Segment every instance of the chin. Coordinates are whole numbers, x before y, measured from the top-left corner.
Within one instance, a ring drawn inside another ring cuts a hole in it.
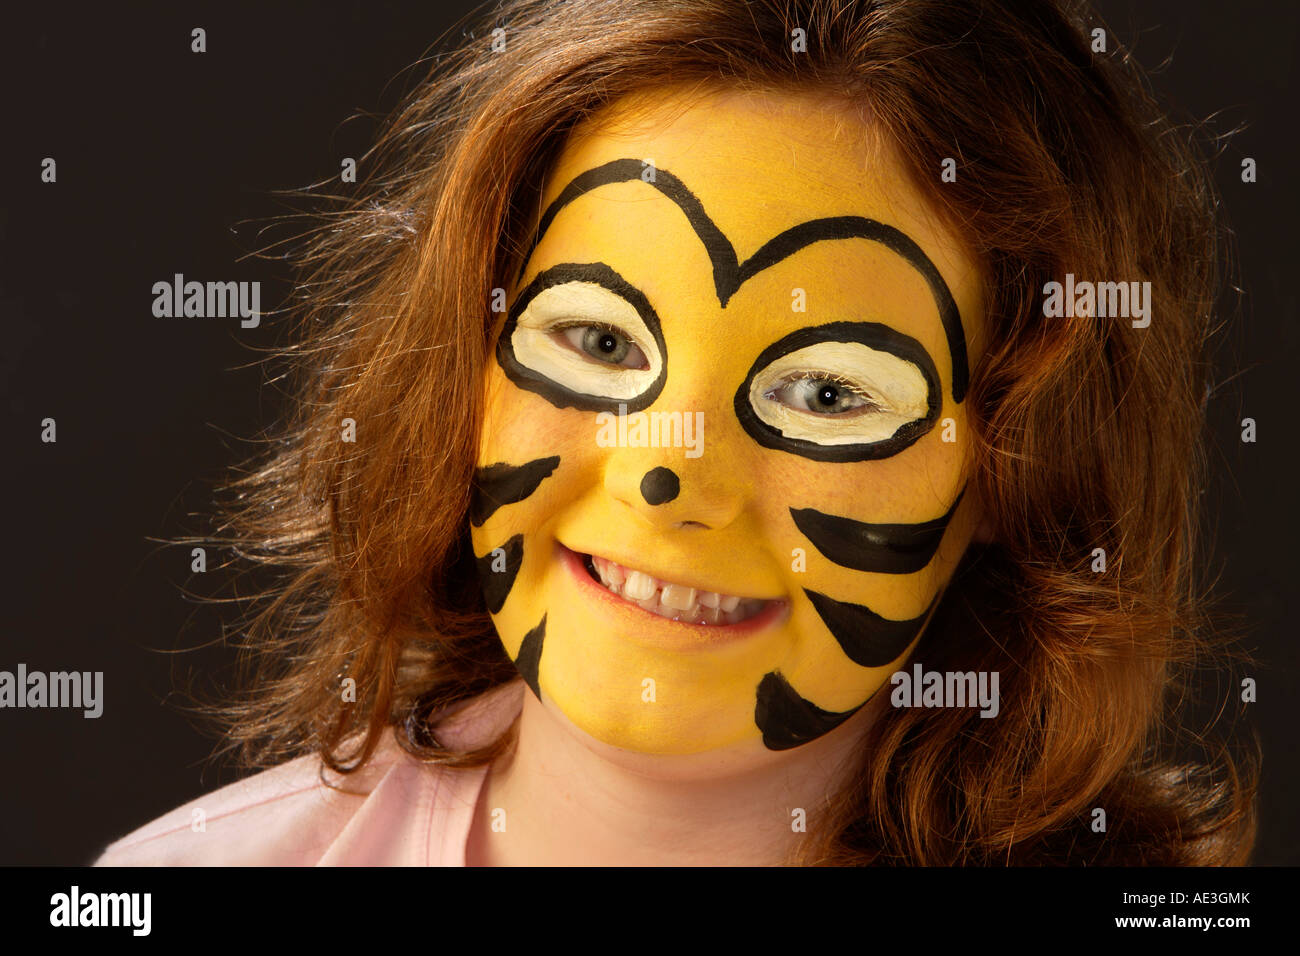
[[[568,716],[549,698],[543,703],[530,693],[525,693],[524,706],[531,720],[546,722],[564,734],[574,744],[622,771],[668,783],[693,783],[711,779],[715,780],[758,772],[835,744],[842,736],[860,731],[876,709],[871,706],[865,707],[851,720],[812,744],[790,751],[774,751],[764,746],[759,735],[748,735],[732,743],[701,750],[689,740],[670,736],[662,730],[654,734],[642,732],[640,740],[617,726],[612,717],[608,724],[584,719],[585,729]],[[746,727],[753,730],[752,714],[745,714]]]

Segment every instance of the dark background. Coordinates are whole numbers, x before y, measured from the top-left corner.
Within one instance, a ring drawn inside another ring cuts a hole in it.
[[[4,427],[0,498],[5,504],[0,669],[104,671],[104,716],[87,721],[78,710],[0,710],[0,864],[88,863],[109,841],[240,774],[206,760],[217,744],[185,710],[197,695],[212,697],[231,677],[232,652],[220,640],[232,612],[200,605],[182,590],[214,591],[189,580],[190,551],[149,541],[199,530],[210,487],[282,409],[278,392],[262,383],[258,351],[282,340],[275,315],[246,330],[235,319],[153,318],[151,285],[181,271],[187,279],[261,281],[264,314],[281,305],[288,291],[284,263],[251,258],[261,221],[289,210],[272,192],[337,177],[342,157],[363,155],[378,123],[424,70],[409,70],[473,4],[365,2],[328,4],[38,5],[4,15],[3,201],[0,205],[0,403]],[[1295,276],[1297,4],[1108,0],[1097,7],[1113,32],[1149,71],[1173,56],[1152,82],[1173,113],[1223,135],[1240,126],[1215,165],[1227,217],[1236,233],[1243,298],[1226,302],[1232,328],[1222,341],[1212,413],[1215,483],[1207,496],[1228,608],[1248,617],[1260,699],[1249,709],[1265,754],[1257,864],[1300,863],[1295,730],[1300,716],[1300,671],[1296,643],[1296,415],[1297,352]],[[40,182],[40,162],[47,155],[57,160],[58,183]],[[1258,183],[1239,181],[1243,156],[1258,160]],[[1257,419],[1258,443],[1242,445],[1239,421]],[[190,53],[190,29],[207,29],[207,53]],[[57,419],[58,443],[40,442],[40,420]]]

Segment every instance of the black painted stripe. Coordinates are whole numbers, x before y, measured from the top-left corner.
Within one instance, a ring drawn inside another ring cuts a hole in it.
[[[640,484],[640,491],[644,500],[653,507],[670,502],[676,499],[680,492],[680,480],[676,473],[665,467],[655,467],[645,473]]]
[[[500,547],[504,554],[505,569],[498,571],[493,568],[496,558],[495,549],[482,557],[476,557],[477,569],[482,592],[489,612],[495,614],[499,612],[507,599],[521,565],[523,550],[523,534],[516,534]]]
[[[559,456],[551,456],[516,466],[504,463],[498,463],[476,469],[470,508],[470,521],[476,527],[480,526],[500,507],[526,499],[535,491],[539,484],[553,472],[560,462]]]
[[[679,206],[704,247],[712,264],[716,293],[723,308],[747,279],[817,241],[858,238],[880,243],[906,260],[926,281],[936,303],[949,348],[953,377],[952,392],[955,403],[963,402],[969,379],[969,363],[966,341],[957,305],[937,268],[915,241],[894,227],[860,216],[827,217],[795,225],[770,240],[741,265],[733,245],[706,213],[700,200],[672,173],[657,167],[652,185]],[[569,183],[545,211],[524,258],[516,282],[522,278],[532,254],[559,210],[580,196],[603,185],[640,180],[644,167],[640,159],[617,159],[582,173]]]
[[[769,750],[787,750],[809,742],[834,729],[854,714],[862,705],[845,712],[836,713],[823,710],[800,696],[782,675],[774,671],[764,676],[757,690],[755,721],[762,734],[763,743]]]
[[[885,619],[866,606],[836,600],[820,593],[804,589],[818,613],[847,656],[856,663],[865,667],[881,667],[897,659],[920,633],[935,603],[917,618],[899,621]]]
[[[796,525],[822,555],[838,565],[859,571],[895,574],[913,573],[922,569],[932,560],[947,527],[964,494],[964,488],[945,515],[927,522],[911,524],[874,524],[823,513],[814,509],[789,509]]]
[[[546,617],[545,613],[539,624],[525,635],[515,661],[516,667],[527,684],[540,701],[541,697],[539,683],[539,669],[545,634]]]
[[[953,378],[952,391],[954,403],[962,402],[968,386],[969,366],[966,342],[958,308],[941,274],[917,243],[897,228],[861,216],[840,216],[813,220],[791,227],[767,242],[740,267],[736,288],[750,277],[815,242],[825,240],[860,238],[883,245],[900,256],[916,269],[926,281],[936,304],[949,349]]]

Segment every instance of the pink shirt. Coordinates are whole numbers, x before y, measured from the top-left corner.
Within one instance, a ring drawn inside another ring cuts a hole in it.
[[[94,866],[308,866],[464,866],[470,828],[488,767],[457,770],[419,761],[399,748],[389,731],[366,766],[351,775],[326,774],[347,793],[328,787],[321,779],[322,763],[317,755],[304,756],[209,793],[157,819],[110,845]],[[518,680],[480,696],[439,723],[436,736],[447,746],[468,747],[486,744],[511,723],[522,705],[523,682]]]

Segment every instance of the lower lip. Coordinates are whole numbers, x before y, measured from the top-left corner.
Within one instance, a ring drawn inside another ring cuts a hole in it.
[[[585,565],[584,557],[557,542],[559,558],[582,589],[594,599],[604,602],[612,609],[625,614],[636,624],[638,634],[643,630],[650,643],[661,644],[666,643],[686,647],[727,643],[744,638],[769,627],[786,616],[789,604],[782,600],[770,600],[758,614],[737,623],[725,625],[701,625],[672,620],[646,610],[614,594],[590,576]]]

